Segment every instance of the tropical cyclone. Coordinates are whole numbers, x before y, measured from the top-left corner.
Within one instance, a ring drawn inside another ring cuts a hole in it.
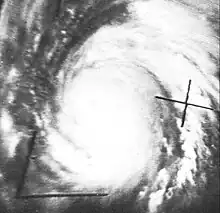
[[[219,135],[216,111],[200,109],[195,107],[188,107],[184,126],[181,128],[182,113],[184,106],[180,104],[156,99],[157,95],[184,101],[186,95],[188,80],[192,80],[188,102],[217,109],[219,92],[218,65],[218,5],[217,1],[171,1],[165,0],[135,1],[69,1],[35,0],[11,1],[3,2],[1,14],[0,53],[1,61],[0,78],[0,211],[16,213],[25,212],[55,212],[140,213],[205,212],[218,212],[217,190],[218,178],[218,142]],[[54,197],[22,200],[15,198],[18,192],[22,195],[66,193],[83,192],[108,193],[108,196],[59,198]],[[25,177],[23,173],[28,165]]]

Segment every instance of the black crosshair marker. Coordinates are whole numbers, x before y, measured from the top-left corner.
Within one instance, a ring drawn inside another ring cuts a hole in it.
[[[169,101],[183,104],[185,105],[183,113],[181,127],[185,126],[184,125],[185,119],[187,107],[188,105],[206,109],[211,110],[218,112],[219,112],[219,111],[212,108],[199,105],[190,103],[188,103],[190,88],[191,84],[191,80],[189,80],[188,88],[186,98],[184,102],[182,101],[180,101],[176,100],[163,97],[157,96],[155,96],[155,98]]]
[[[22,195],[22,191],[24,186],[25,180],[27,176],[28,169],[31,159],[34,160],[38,157],[37,156],[33,156],[33,151],[37,137],[37,131],[35,131],[34,130],[33,135],[29,143],[29,152],[27,156],[25,166],[24,164],[23,172],[21,178],[21,179],[17,187],[17,189],[15,197],[17,199],[24,199],[39,198],[43,198],[62,197],[87,197],[104,196],[108,196],[109,194],[105,192],[82,192],[77,192],[77,191],[70,193],[52,193],[36,194]]]

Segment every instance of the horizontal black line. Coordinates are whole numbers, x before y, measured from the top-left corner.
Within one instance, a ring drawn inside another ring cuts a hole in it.
[[[187,104],[188,105],[197,107],[211,110],[218,112],[220,111],[218,110],[216,110],[212,108],[199,105],[186,102],[176,100],[162,97],[158,96],[155,96],[155,98],[162,99],[163,100],[167,100],[173,102],[184,104]]]
[[[18,196],[15,198],[20,199],[25,199],[38,198],[42,198],[59,197],[79,197],[90,196],[88,197],[95,196],[108,196],[108,193],[97,193],[93,192],[95,193],[65,193],[49,194],[37,194]]]
[[[167,100],[173,102],[181,103],[182,104],[186,104],[186,102],[176,100],[163,97],[157,96],[154,97],[156,98],[164,100]]]
[[[76,194],[42,194],[28,195],[17,197],[17,199],[28,199],[41,198],[45,198],[62,197],[82,197],[87,196],[91,197],[92,195],[92,197],[97,196],[107,196],[110,194],[104,193],[80,193]],[[220,195],[218,194],[208,194],[203,196],[212,197],[219,197]],[[177,197],[179,197],[178,194]]]

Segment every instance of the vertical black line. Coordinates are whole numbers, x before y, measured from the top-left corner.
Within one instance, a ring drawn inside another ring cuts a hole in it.
[[[185,107],[183,113],[181,127],[185,126],[184,125],[185,119],[187,107],[188,105],[186,102]]]
[[[184,125],[185,119],[187,107],[188,106],[188,102],[187,104],[189,97],[189,93],[191,84],[191,80],[189,80],[188,88],[185,102],[183,103],[185,103],[185,107],[183,113],[182,121],[181,126],[182,128]]]
[[[28,146],[29,150],[28,148],[29,151],[27,156],[26,157],[26,161],[24,165],[23,174],[22,172],[21,180],[17,187],[16,196],[16,198],[19,198],[23,188],[24,184],[27,171],[29,166],[30,158],[31,155],[33,151],[34,146],[37,133],[37,131],[35,131],[34,130],[33,135],[28,143],[30,144],[28,144],[29,148]]]

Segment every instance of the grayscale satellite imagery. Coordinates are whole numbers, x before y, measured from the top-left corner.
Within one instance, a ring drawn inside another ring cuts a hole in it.
[[[0,213],[219,213],[219,141],[220,137],[219,118],[219,79],[219,0],[0,0]]]

